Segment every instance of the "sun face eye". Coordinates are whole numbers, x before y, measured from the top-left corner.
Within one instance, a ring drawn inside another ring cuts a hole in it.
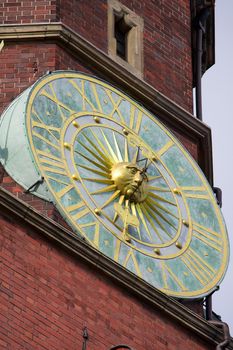
[[[133,167],[128,167],[129,171],[129,174],[134,175],[138,172],[138,169]]]

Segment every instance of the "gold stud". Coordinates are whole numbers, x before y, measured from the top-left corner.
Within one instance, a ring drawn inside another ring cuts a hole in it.
[[[181,194],[180,190],[178,188],[174,188],[173,191],[175,194]]]
[[[79,128],[79,124],[75,121],[72,122],[72,123],[74,127]]]
[[[153,156],[152,159],[152,161],[157,162],[158,160],[159,159],[155,156]]]
[[[189,223],[185,220],[183,218],[182,223],[187,227],[189,227]]]
[[[182,249],[182,245],[178,240],[175,244],[178,249]]]
[[[107,99],[104,99],[104,103],[107,104],[108,104],[108,103]]]
[[[125,128],[121,131],[123,131],[123,134],[127,136],[129,133]]]
[[[154,249],[155,254],[160,255],[161,254],[160,249],[156,248],[157,249]]]
[[[63,144],[66,149],[70,150],[71,148],[70,144],[66,142],[63,143],[65,144]]]
[[[100,123],[100,118],[96,116],[95,115],[94,120],[96,123]]]
[[[72,177],[73,180],[78,181],[79,178],[78,177],[76,174],[73,174]]]
[[[101,211],[101,210],[97,208],[96,207],[94,211],[96,215],[100,215]]]

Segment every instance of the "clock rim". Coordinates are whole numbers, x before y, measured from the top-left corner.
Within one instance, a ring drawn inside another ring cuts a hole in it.
[[[178,139],[173,134],[163,123],[157,116],[155,116],[130,96],[119,89],[114,87],[104,80],[100,78],[84,73],[70,70],[72,71],[57,71],[47,76],[44,76],[40,79],[33,85],[27,100],[26,115],[26,120],[28,115],[29,105],[28,101],[34,100],[35,96],[35,91],[38,90],[39,92],[39,86],[45,85],[48,81],[52,81],[58,78],[56,76],[63,75],[59,78],[78,78],[88,80],[98,84],[101,82],[105,87],[114,91],[123,98],[126,97],[129,101],[134,103],[138,108],[152,120],[156,120],[156,122],[168,136],[173,140],[187,160],[191,163],[192,166],[196,171],[199,177],[207,190],[210,200],[214,208],[215,214],[217,216],[219,225],[221,229],[221,233],[224,249],[225,254],[223,255],[221,267],[218,271],[217,275],[220,274],[220,278],[216,279],[219,284],[224,277],[226,272],[229,261],[229,241],[226,226],[223,217],[214,197],[212,190],[203,172],[200,168],[198,164],[184,147]],[[178,293],[165,291],[166,294],[171,295],[176,297],[187,298],[197,298],[201,297],[214,290],[216,283],[210,288],[206,291],[201,294],[196,295],[192,292],[188,293],[187,292],[185,297],[182,293]],[[33,152],[30,149],[32,157],[34,158]],[[27,134],[28,132],[28,127],[25,126]],[[29,145],[34,145],[31,141]],[[69,226],[72,223],[68,222]],[[36,165],[37,168],[37,162]]]

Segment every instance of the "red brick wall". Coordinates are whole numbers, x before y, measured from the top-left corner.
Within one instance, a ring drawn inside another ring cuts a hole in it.
[[[0,5],[0,24],[11,24],[46,22],[56,21],[58,13],[58,6],[59,0],[21,0],[23,1],[17,0],[1,0]]]
[[[144,18],[144,79],[158,90],[190,112],[192,112],[192,73],[191,50],[190,13],[190,0],[180,0],[174,1],[166,0],[160,1],[147,0],[149,1],[135,0],[122,0],[121,2],[137,14]],[[107,0],[93,0],[89,1],[83,0],[53,0],[48,1],[38,0],[33,1],[25,0],[3,0],[0,5],[0,23],[7,24],[33,23],[61,21],[85,38],[100,49],[108,53],[107,34]]]
[[[166,0],[161,1],[147,0],[122,0],[119,1],[144,19],[144,39],[143,43],[144,51],[144,79],[158,90],[187,110],[192,112],[192,68],[191,45],[190,0],[178,0],[174,1]],[[107,29],[107,1],[96,0],[88,1],[82,0],[78,1],[74,0],[61,1],[60,11],[61,21],[70,27],[96,46],[107,53],[108,52],[107,41],[108,36]]]
[[[206,344],[193,334],[151,306],[141,302],[136,298],[91,267],[66,253],[46,240],[36,232],[11,218],[0,215],[0,255],[1,265],[0,288],[0,350],[77,350],[82,348],[82,328],[87,325],[90,339],[86,350],[108,350],[110,346],[122,343],[130,346],[136,350],[182,350],[210,350],[216,348]]]
[[[64,1],[61,1],[60,10],[60,20],[65,24],[71,28],[93,44],[97,47],[106,52],[107,52],[108,44],[107,40],[108,36],[107,29],[107,11],[108,9],[107,0],[93,0],[89,1],[83,0],[75,1],[77,0],[68,0]]]

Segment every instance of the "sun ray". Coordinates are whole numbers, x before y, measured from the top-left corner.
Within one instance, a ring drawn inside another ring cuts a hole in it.
[[[85,177],[81,178],[84,180],[98,183],[111,185],[114,184],[114,181],[110,179],[106,179],[90,178],[83,178]]]
[[[146,221],[145,220],[144,215],[142,211],[139,203],[136,204],[136,209],[139,215],[140,219],[141,219],[144,226],[148,235],[152,242],[152,237],[147,225]]]
[[[148,197],[147,200],[149,202],[153,205],[159,208],[171,216],[177,219],[178,221],[179,219],[179,217],[173,213],[168,209],[156,201],[151,198]]]
[[[84,144],[80,141],[78,142],[91,154],[103,164],[109,167],[110,166],[113,164],[109,164],[111,163],[105,161],[103,158],[99,157],[99,155]],[[74,150],[75,153],[76,151],[76,153],[79,151]],[[98,152],[98,149],[97,150]]]
[[[112,132],[113,136],[113,138],[117,154],[118,158],[118,161],[123,162],[123,159],[120,151],[119,146],[117,142],[116,137],[114,132]]]
[[[112,164],[109,158],[109,155],[105,149],[101,151],[100,149],[95,146],[97,146],[84,132],[83,135],[95,150],[98,150],[98,153],[104,158],[106,162],[108,162],[111,167]],[[95,136],[94,132],[91,129],[92,134]],[[100,142],[97,138],[98,143]]]
[[[115,153],[112,148],[112,147],[109,142],[107,138],[102,129],[101,128],[101,132],[104,139],[107,145],[113,159],[115,163],[118,163],[118,159]]]
[[[131,206],[132,214],[137,217],[137,213],[136,209],[135,204],[134,202],[131,202]],[[138,235],[140,239],[141,240],[142,240],[140,230],[138,226],[137,229]]]
[[[161,236],[159,232],[158,231],[158,230],[151,219],[151,218],[148,212],[143,203],[141,203],[141,208],[144,214],[148,220],[150,224],[154,230],[161,242],[162,243],[164,243],[164,241]]]
[[[128,142],[126,137],[125,140],[125,147],[124,156],[124,160],[125,162],[129,162],[128,146]]]
[[[151,181],[156,180],[163,177],[161,176],[163,175],[151,175],[153,176],[148,176],[148,181]]]
[[[105,172],[102,172],[90,167],[88,167],[84,165],[78,164],[79,167],[83,168],[92,172],[99,175],[109,179],[111,179],[111,175]]]
[[[113,185],[110,185],[105,187],[93,192],[91,192],[89,193],[93,195],[107,192],[115,191],[117,187],[114,183]]]
[[[123,196],[125,195],[121,195],[119,198],[118,204],[119,203],[121,206],[123,202],[125,197]],[[113,220],[113,222],[117,222],[116,221],[119,216],[117,212],[115,212]]]
[[[151,192],[149,192],[148,196],[149,194],[149,196],[159,200],[163,202],[168,203],[174,206],[176,206],[176,203],[168,200],[158,195]]]
[[[154,206],[150,201],[146,200],[146,204],[149,205],[150,208],[159,216],[167,223],[176,230],[177,230],[177,227],[171,222],[156,208]]]
[[[82,153],[78,151],[76,151],[74,152],[78,154],[87,160],[92,164],[93,164],[97,167],[103,170],[108,173],[112,172],[111,171],[110,167],[106,167],[94,161],[93,160]]]
[[[111,160],[109,154],[109,153],[106,148],[105,146],[91,128],[90,131],[96,140],[96,141],[98,144],[100,148],[101,148],[105,158],[107,158],[110,163],[111,161],[111,165],[115,162]],[[96,149],[96,146],[95,147]]]
[[[170,238],[173,238],[171,234],[168,232],[164,226],[157,217],[154,213],[150,208],[146,202],[144,202],[144,205],[149,214],[150,214],[160,227]]]
[[[99,208],[100,210],[104,208],[116,199],[119,195],[121,191],[120,190],[116,190],[106,202]]]

